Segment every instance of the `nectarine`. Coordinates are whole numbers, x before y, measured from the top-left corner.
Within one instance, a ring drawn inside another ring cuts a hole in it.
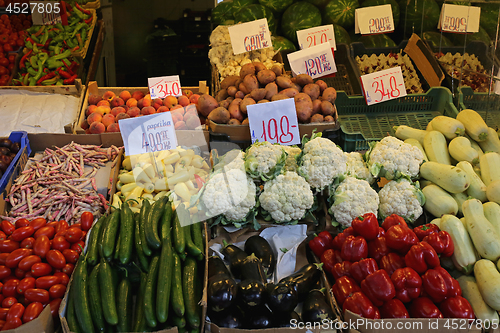
[[[141,110],[141,114],[144,115],[149,115],[154,114],[156,113],[156,109],[155,108],[151,106],[146,106],[148,107],[143,107]]]
[[[115,116],[113,114],[109,113],[110,114],[107,114],[103,117],[101,122],[107,127],[111,124],[115,122]]]
[[[110,105],[112,107],[116,107],[121,106],[125,104],[124,100],[119,97],[116,97],[116,96],[111,100]]]
[[[100,113],[102,115],[109,113],[111,110],[109,106],[101,105],[96,108],[95,112],[92,113]]]
[[[145,96],[143,92],[139,91],[134,91],[132,94],[132,98],[137,99],[135,100],[139,100],[143,98],[145,97],[143,96]]]
[[[137,101],[136,99],[132,97],[133,98],[129,98],[126,103],[127,106],[129,107],[133,107],[137,106]]]
[[[121,120],[122,119],[126,119],[131,117],[126,113],[121,113],[117,115],[116,120],[117,121]]]
[[[114,124],[110,124],[107,128],[107,132],[120,132],[119,124],[117,123],[112,123]]]
[[[97,105],[98,106],[108,106],[109,108],[110,104],[108,100],[102,100],[98,102]]]
[[[97,105],[98,102],[102,100],[102,97],[98,95],[89,95],[88,102],[91,105]]]
[[[91,125],[95,122],[101,122],[102,118],[103,118],[101,114],[97,112],[93,112],[95,113],[90,114],[88,118],[87,117],[87,122]]]
[[[190,96],[189,99],[190,103],[198,104],[198,100],[200,96],[201,95],[195,94],[194,94]]]
[[[182,90],[182,95],[185,96],[189,99],[193,94],[193,92],[191,90],[187,89],[186,90]]]
[[[163,101],[163,105],[169,107],[170,109],[178,104],[178,101],[176,97],[171,95],[167,95]]]
[[[157,113],[164,112],[170,111],[169,110],[169,108],[165,106],[162,106],[157,109]]]
[[[140,100],[138,100],[137,105],[137,107],[141,109],[145,107],[152,106],[152,101],[149,99],[144,98]]]
[[[92,134],[99,134],[104,133],[106,129],[103,123],[99,122],[95,122],[91,124],[89,129]]]
[[[132,107],[128,109],[126,113],[130,116],[128,117],[137,117],[140,113],[141,110],[137,107]]]
[[[114,116],[116,117],[119,113],[126,113],[126,111],[123,107],[119,106],[120,107],[113,107],[115,108],[111,109],[111,112],[110,113]]]
[[[120,92],[119,96],[125,103],[130,97],[131,99],[131,93],[129,91],[125,90],[121,92]]]
[[[184,107],[188,105],[189,105],[190,102],[188,97],[183,95],[179,97],[178,100],[179,105],[182,105]]]
[[[116,96],[114,92],[110,91],[106,91],[103,95],[103,99],[111,101],[115,96]]]

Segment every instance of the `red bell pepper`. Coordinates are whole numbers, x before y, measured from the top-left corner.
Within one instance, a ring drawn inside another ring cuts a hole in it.
[[[321,258],[321,262],[324,264],[323,269],[327,272],[331,273],[334,266],[336,264],[343,261],[340,257],[340,251],[336,251],[332,249],[328,249],[322,254]],[[338,252],[338,254],[335,253]]]
[[[414,300],[413,300],[409,307],[409,313],[412,318],[443,318],[443,315],[436,305],[427,297],[420,297]]]
[[[368,241],[372,240],[376,238],[379,232],[378,230],[379,226],[377,218],[375,214],[371,213],[367,213],[355,218],[352,222],[352,226],[355,232],[366,239]]]
[[[343,305],[343,311],[348,310],[365,318],[372,319],[379,319],[381,318],[379,310],[373,304],[368,297],[361,292],[355,292],[346,299]]]
[[[361,289],[366,296],[372,301],[375,306],[381,306],[385,302],[390,300],[394,298],[396,294],[396,291],[391,279],[385,270],[379,270],[367,276],[361,283]]]
[[[432,301],[439,303],[446,299],[448,296],[448,289],[446,284],[445,279],[440,272],[434,269],[428,269],[422,276],[422,285],[425,292]]]
[[[344,303],[344,302],[348,296],[356,292],[362,292],[355,280],[347,276],[343,276],[335,281],[335,283],[332,287],[332,291],[336,300],[341,307]]]
[[[456,296],[448,298],[442,302],[439,306],[441,312],[445,318],[457,318],[474,319],[475,315],[471,305],[468,300],[460,296]]]
[[[444,257],[449,257],[453,255],[454,249],[454,244],[452,239],[449,233],[445,231],[438,231],[440,232],[433,233],[425,237],[423,240],[425,242],[432,246],[437,253]]]
[[[318,236],[319,237],[325,240],[326,244],[328,249],[334,248],[332,246],[333,238],[332,234],[326,230],[319,233]]]
[[[440,273],[444,280],[448,291],[447,295],[447,299],[449,297],[461,296],[462,295],[462,291],[458,281],[451,276],[443,267],[439,266],[434,268],[438,273]]]
[[[366,258],[352,264],[350,268],[350,275],[359,283],[360,283],[369,275],[375,272],[379,269],[376,261],[372,258]]]
[[[378,263],[382,257],[390,253],[390,249],[387,247],[386,240],[385,236],[382,236],[368,242],[368,256],[375,259]]]
[[[350,270],[352,263],[348,261],[343,261],[343,262],[335,264],[332,269],[331,272],[332,275],[336,280],[343,276],[345,276],[352,277],[350,273]]]
[[[414,232],[410,229],[402,225],[394,225],[387,230],[385,235],[387,246],[392,249],[402,254],[406,254],[412,245],[418,244],[418,239]]]
[[[408,312],[405,306],[399,299],[395,298],[385,303],[380,307],[379,308],[381,316],[382,319],[389,318],[408,318],[410,317]]]
[[[308,244],[310,248],[317,257],[320,258],[324,252],[328,249],[328,245],[324,238],[318,237],[320,236],[316,236],[311,240],[310,240]]]
[[[413,228],[414,233],[415,233],[420,241],[421,241],[427,236],[433,233],[436,233],[440,231],[439,227],[438,226],[434,224],[429,223],[424,225],[423,225]]]
[[[406,267],[406,265],[403,257],[396,253],[392,252],[381,258],[379,262],[379,267],[384,270],[391,276],[398,269]]]
[[[381,227],[379,227],[379,231],[377,237],[380,237],[385,236],[385,230]]]
[[[332,244],[332,248],[337,250],[341,250],[342,248],[343,243],[344,243],[347,236],[354,235],[354,231],[352,227],[350,227],[346,229],[341,233],[340,233],[333,239]]]
[[[422,279],[416,271],[409,267],[399,268],[392,274],[391,279],[395,287],[396,291],[396,298],[405,303],[409,302],[413,299],[415,299],[419,297],[421,293],[422,283]]]
[[[386,218],[385,219],[381,226],[386,232],[387,232],[389,228],[395,225],[402,225],[408,227],[407,224],[404,219],[396,214],[392,214]]]
[[[343,260],[354,262],[358,261],[364,258],[367,258],[368,254],[368,246],[366,241],[363,237],[359,236],[354,236],[350,235],[352,236],[348,236],[342,246],[341,252],[341,256]]]
[[[438,255],[434,249],[428,243],[424,242],[420,242],[419,244],[413,245],[406,255],[405,260],[406,266],[411,267],[420,274],[422,274],[429,269],[436,267],[440,265],[440,261]]]

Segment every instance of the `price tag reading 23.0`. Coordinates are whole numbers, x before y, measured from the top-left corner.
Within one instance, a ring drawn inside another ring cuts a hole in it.
[[[293,98],[283,100],[247,106],[250,131],[251,133],[252,142],[260,141],[258,142],[266,141],[273,143],[278,143],[284,145],[288,145],[301,144],[300,135],[298,125],[298,121],[295,107],[295,103]]]
[[[403,77],[400,66],[361,76],[361,81],[367,105],[370,105],[405,96],[407,95]]]
[[[162,99],[169,95],[178,97],[182,95],[180,80],[178,75],[171,76],[159,77],[152,78],[148,78],[148,83],[150,94],[152,99],[158,98]]]

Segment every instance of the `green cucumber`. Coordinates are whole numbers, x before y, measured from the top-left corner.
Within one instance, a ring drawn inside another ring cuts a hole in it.
[[[124,265],[130,262],[132,256],[132,252],[134,240],[134,223],[133,214],[129,207],[128,203],[124,202],[121,207],[120,220],[121,220],[120,231],[119,261]]]
[[[119,259],[119,252],[121,241],[121,232],[118,236],[116,243],[116,250],[114,251],[113,258],[116,261],[120,260]]]
[[[110,220],[111,214],[110,214],[108,215],[107,215],[105,221],[104,219],[100,228],[97,241],[98,241],[98,246],[97,244],[98,249],[99,259],[100,261],[100,258],[104,258],[103,249],[103,242],[104,232],[108,225]]]
[[[199,293],[195,290],[198,288],[197,265],[197,261],[193,258],[188,256],[184,264],[183,277],[183,291],[185,307],[186,318],[188,325],[192,328],[199,328],[201,319],[200,314],[198,302],[201,300],[197,297]]]
[[[101,216],[96,223],[92,226],[91,231],[90,238],[88,243],[87,254],[87,261],[89,265],[94,266],[98,264],[99,260],[98,245],[100,240],[99,235],[100,235],[102,226],[105,224],[106,216]]]
[[[112,269],[109,263],[102,258],[101,259],[98,276],[101,289],[101,295],[102,307],[105,319],[110,325],[114,325],[118,324],[118,316],[116,306],[116,300],[115,285],[113,282],[113,274]]]
[[[179,328],[185,328],[186,326],[186,320],[184,317],[180,317],[178,316],[174,313],[173,312],[171,316],[172,318],[171,323],[172,321],[173,326],[175,326]]]
[[[149,211],[146,216],[145,227],[145,236],[149,246],[154,249],[159,249],[161,246],[161,240],[158,234],[158,224],[162,215],[164,210],[164,206],[169,197],[163,197],[155,202],[151,207]]]
[[[66,318],[68,326],[71,332],[78,333],[82,333],[82,331],[80,327],[77,319],[74,307],[74,296],[75,292],[76,292],[74,288],[70,288],[68,295],[67,308]]]
[[[181,226],[179,218],[179,210],[184,208],[184,204],[180,204],[175,210],[173,226],[172,232],[173,236],[173,245],[177,253],[181,255],[184,255],[185,251],[185,238],[184,231]]]
[[[192,239],[197,248],[199,248],[202,252],[197,258],[198,260],[202,260],[204,258],[203,254],[205,249],[204,245],[203,236],[203,232],[204,228],[203,223],[196,223],[191,226],[191,233]]]
[[[75,292],[74,304],[77,320],[83,332],[87,332],[91,333],[95,332],[92,320],[89,303],[88,277],[87,272],[87,264],[85,256],[81,256],[79,259],[75,269],[75,273],[73,277]]]
[[[124,277],[118,285],[116,298],[117,302],[117,310],[119,321],[118,319],[117,330],[120,332],[130,332],[131,326],[132,315],[131,313],[133,304],[132,303],[132,291],[131,284],[128,278]]]
[[[111,215],[105,229],[104,230],[102,239],[103,245],[103,256],[106,258],[112,258],[115,248],[117,236],[120,225],[120,210],[115,210]]]
[[[148,261],[145,255],[144,254],[141,242],[140,231],[140,218],[139,214],[136,214],[134,218],[135,222],[135,229],[134,236],[136,255],[140,265],[141,269],[146,272],[148,271],[149,265]]]
[[[141,245],[143,249],[143,253],[147,256],[151,256],[152,254],[152,250],[150,249],[146,240],[145,233],[144,228],[145,230],[145,225],[147,214],[149,211],[151,207],[149,200],[145,199],[143,199],[141,208],[140,213],[140,229]]]
[[[171,273],[173,269],[174,260],[173,255],[173,250],[171,244],[170,234],[172,213],[172,207],[169,201],[165,206],[161,224],[162,245],[158,275],[162,279],[158,279],[157,292],[156,313],[159,323],[165,323],[168,318],[168,314],[171,290],[171,285],[172,281],[171,277]]]
[[[144,300],[145,306],[144,310],[146,321],[149,327],[157,327],[157,321],[155,313],[155,300],[158,275],[159,262],[160,258],[159,255],[154,255],[151,261],[148,274],[145,293]]]
[[[182,279],[183,281],[182,272],[182,263],[180,258],[178,254],[174,252],[173,254],[174,260],[174,265],[172,278],[171,295],[171,305],[174,313],[179,317],[183,317],[185,312],[185,308],[182,289]]]
[[[100,288],[98,274],[100,263],[94,266],[89,277],[89,291],[90,309],[94,325],[97,331],[102,332],[106,332],[106,322],[104,318],[101,300]]]
[[[192,227],[195,227],[192,225],[187,225],[181,229],[185,230],[184,231],[185,239],[185,249],[188,254],[192,256],[198,258],[201,254],[202,256],[202,250],[197,247],[194,243],[191,237],[191,231]]]
[[[147,278],[147,273],[141,272],[141,280],[139,292],[137,293],[136,304],[135,310],[136,310],[134,322],[133,332],[143,332],[147,327],[145,319],[144,308],[144,296],[146,288]]]

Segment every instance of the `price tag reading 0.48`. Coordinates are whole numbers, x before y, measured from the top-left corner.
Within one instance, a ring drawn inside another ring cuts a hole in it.
[[[365,92],[365,98],[368,105],[374,104],[393,99],[405,96],[407,95],[403,77],[401,71],[401,67],[397,67],[361,76],[362,85]]]

